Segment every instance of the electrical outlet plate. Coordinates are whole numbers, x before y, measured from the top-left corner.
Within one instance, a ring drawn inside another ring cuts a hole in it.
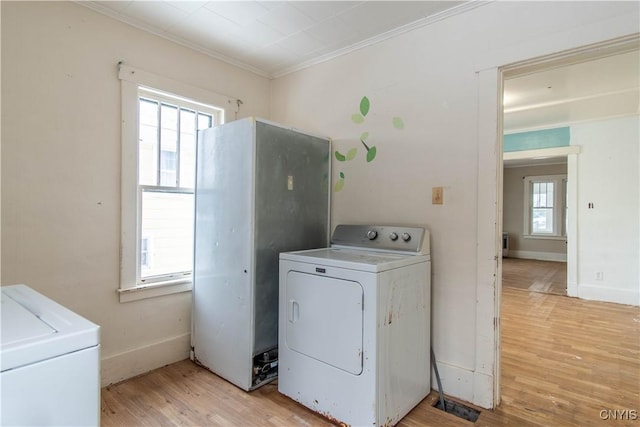
[[[433,187],[432,190],[432,204],[442,205],[443,203],[443,187]]]

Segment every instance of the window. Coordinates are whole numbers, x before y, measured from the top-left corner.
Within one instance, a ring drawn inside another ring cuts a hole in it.
[[[120,302],[190,290],[193,259],[194,201],[197,132],[224,122],[225,114],[235,110],[221,108],[216,105],[232,105],[233,100],[122,65],[120,71],[122,93],[122,225]]]
[[[567,200],[566,196],[567,180],[566,175],[555,175],[551,176],[533,176],[525,177],[524,182],[525,187],[524,192],[525,207],[524,212],[525,236],[548,237],[550,238],[566,236]]]
[[[191,276],[193,252],[195,160],[197,132],[220,123],[220,110],[213,107],[196,104],[143,88],[139,88],[138,111],[138,189],[141,195],[139,199],[139,224],[138,235],[142,236],[140,246],[140,262],[138,276],[141,284],[183,279]],[[154,241],[154,248],[149,248],[144,239]]]

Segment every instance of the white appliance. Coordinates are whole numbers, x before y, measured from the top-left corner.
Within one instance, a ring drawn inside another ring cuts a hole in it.
[[[1,287],[1,306],[0,397],[1,405],[0,424],[4,426],[32,425],[43,426],[91,426],[100,424],[100,390],[99,327],[23,284]]]
[[[353,426],[393,426],[424,398],[430,391],[430,250],[428,229],[421,227],[338,225],[333,233],[331,248],[280,253],[279,340],[279,370],[278,391],[330,419]]]
[[[199,132],[197,153],[194,280],[193,285],[192,346],[191,359],[244,390],[252,390],[277,378],[278,314],[278,272],[280,252],[327,247],[329,242],[330,140],[259,119],[245,118]]]

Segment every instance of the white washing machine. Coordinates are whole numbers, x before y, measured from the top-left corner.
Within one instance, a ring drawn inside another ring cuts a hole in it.
[[[1,287],[1,314],[0,381],[1,393],[0,426],[96,426],[100,424],[100,359],[99,326],[89,321],[24,285],[14,285]]]
[[[429,231],[423,227],[338,225],[333,233],[331,248],[280,253],[279,304],[279,368],[278,391],[332,420],[355,426],[373,426],[394,425],[430,393],[430,256]]]

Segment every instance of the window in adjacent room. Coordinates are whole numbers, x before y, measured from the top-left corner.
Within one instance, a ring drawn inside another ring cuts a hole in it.
[[[566,236],[567,200],[566,196],[567,180],[566,175],[554,175],[550,176],[531,176],[525,177],[524,182],[525,187],[524,191],[525,197],[524,221],[525,227],[524,234],[529,236],[544,237],[561,237]]]

